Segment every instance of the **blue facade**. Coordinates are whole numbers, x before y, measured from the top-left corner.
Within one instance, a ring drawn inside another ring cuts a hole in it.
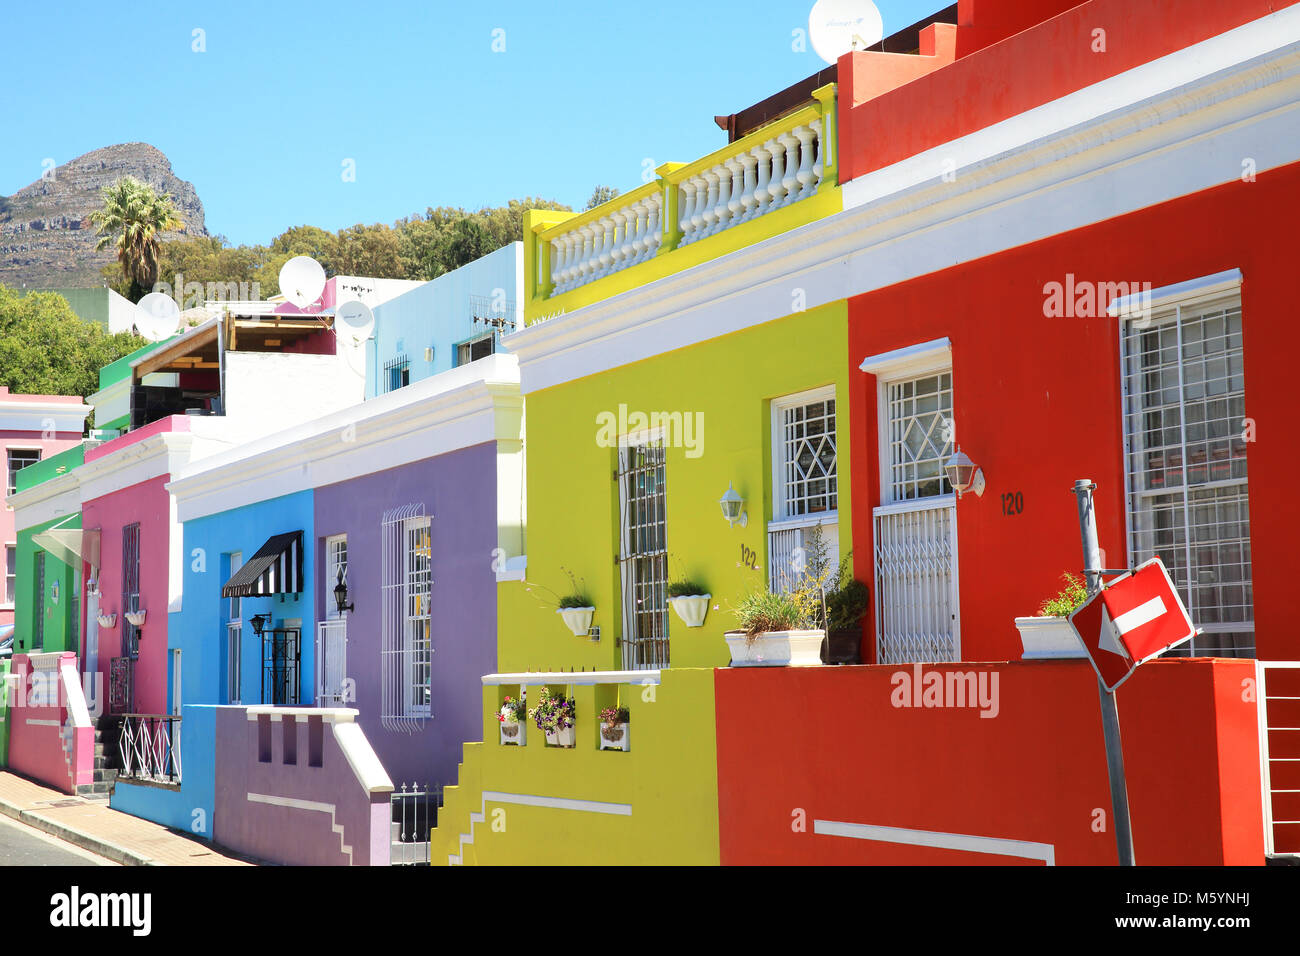
[[[109,805],[117,809],[210,839],[215,790],[215,705],[232,704],[229,622],[240,620],[238,701],[244,705],[275,702],[264,686],[263,641],[255,636],[251,621],[255,614],[269,615],[268,628],[281,628],[289,624],[299,628],[297,694],[287,704],[309,706],[314,703],[315,600],[314,493],[309,490],[187,521],[184,525],[185,569],[181,610],[169,614],[168,649],[181,651],[181,748],[182,784],[177,788],[118,781]],[[231,554],[240,553],[247,562],[272,535],[292,531],[303,532],[303,593],[233,600],[221,597],[222,588],[231,575]]]
[[[494,351],[501,351],[500,332],[474,317],[476,313],[482,317],[503,316],[509,322],[517,322],[522,313],[523,245],[517,241],[374,308],[376,337],[367,347],[367,399],[392,390],[394,385],[409,384],[464,363],[459,346],[468,344],[495,335]]]

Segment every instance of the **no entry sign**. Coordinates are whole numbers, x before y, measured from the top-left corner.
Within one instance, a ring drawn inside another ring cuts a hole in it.
[[[1195,628],[1161,560],[1157,556],[1096,594],[1070,615],[1069,620],[1087,650],[1103,686],[1111,693],[1126,680],[1141,663],[1190,638],[1195,634]]]

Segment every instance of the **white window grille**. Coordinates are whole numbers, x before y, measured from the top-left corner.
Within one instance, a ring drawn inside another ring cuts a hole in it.
[[[669,650],[666,593],[667,577],[666,522],[666,471],[663,439],[659,436],[649,439],[622,443],[619,450],[620,541],[621,549],[619,560],[622,591],[622,622],[621,643],[624,669],[656,669],[669,665]]]
[[[949,369],[917,377],[890,382],[884,388],[886,398],[888,479],[886,485],[889,502],[898,502],[953,494],[942,467],[953,452],[953,430],[952,375]]]
[[[1160,555],[1201,633],[1170,653],[1174,655],[1254,656],[1255,648],[1248,499],[1242,317],[1239,293],[1233,292],[1180,303],[1125,321],[1123,332],[1124,439],[1128,493],[1128,543],[1130,567]]]
[[[808,550],[812,529],[820,524],[827,568],[833,574],[839,563],[836,399],[833,385],[773,400],[772,407],[773,517],[767,526],[769,583],[773,590],[791,590],[809,569]]]
[[[879,357],[870,369],[878,376],[879,442],[882,473],[882,504],[873,511],[877,661],[886,664],[922,661],[955,661],[960,659],[960,625],[955,498],[942,467],[953,451],[953,390],[950,346],[945,339]]]
[[[384,513],[381,529],[382,564],[381,677],[382,724],[388,729],[407,733],[417,731],[431,714],[430,693],[432,648],[431,635],[431,524],[422,504],[412,504]]]

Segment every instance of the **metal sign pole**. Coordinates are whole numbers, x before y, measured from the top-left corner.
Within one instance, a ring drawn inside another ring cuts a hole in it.
[[[1097,677],[1112,805],[1112,820],[1116,841],[1119,865],[1134,866],[1134,852],[1119,721],[1115,697]],[[1092,596],[1101,590],[1101,561],[1092,495],[1097,485],[1087,479],[1077,479],[1072,490],[1076,496],[1084,561],[1084,571],[1088,596]]]

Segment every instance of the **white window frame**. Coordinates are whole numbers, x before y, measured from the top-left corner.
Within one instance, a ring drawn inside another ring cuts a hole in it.
[[[492,348],[488,355],[480,358],[486,358],[498,351],[498,346],[495,340],[497,335],[495,330],[487,333],[473,337],[457,343],[455,347],[455,358],[457,368],[479,360],[472,358],[473,346],[485,341],[492,340]],[[461,351],[463,347],[471,357],[461,361]]]
[[[5,446],[5,462],[6,498],[9,494],[16,493],[16,476],[18,472],[11,470],[9,457],[11,452],[33,452],[37,453],[37,460],[23,467],[30,467],[44,460],[44,447],[37,445],[10,444]],[[15,489],[12,493],[9,489],[12,485]]]
[[[768,522],[766,535],[769,588],[789,591],[796,581],[793,559],[786,557],[806,547],[808,530],[822,524],[828,564],[833,569],[838,569],[840,560],[838,503],[841,495],[839,462],[841,406],[834,383],[774,398],[770,404],[770,447],[772,490],[771,518]],[[836,508],[827,511],[793,515],[788,512],[786,481],[787,457],[784,412],[791,408],[829,400],[835,402]],[[792,564],[788,575],[782,564]]]
[[[402,589],[403,627],[402,633],[403,659],[403,717],[431,717],[432,641],[431,622],[432,572],[432,531],[430,515],[406,518],[402,525],[403,543]],[[417,567],[413,536],[422,531],[427,539],[427,552],[424,556],[425,566],[422,570]],[[424,629],[423,640],[418,635],[421,624]]]
[[[337,551],[342,550],[342,583],[347,584],[348,571],[347,548],[347,534],[339,534],[326,537],[324,543],[326,572],[324,580],[325,619],[336,620],[344,616],[339,612],[332,590],[339,582],[338,573],[340,565]]]
[[[1130,404],[1135,398],[1130,392],[1127,368],[1130,323],[1137,322],[1142,330],[1170,323],[1183,324],[1183,310],[1212,310],[1220,304],[1240,311],[1243,340],[1245,333],[1245,314],[1240,292],[1242,273],[1234,269],[1114,300],[1109,307],[1109,313],[1118,320],[1118,331],[1121,395],[1120,424],[1125,484],[1125,552],[1131,567],[1140,559],[1136,553],[1134,501],[1141,495],[1135,488],[1131,464],[1132,447],[1128,421]],[[1173,655],[1200,655],[1209,651],[1220,657],[1223,650],[1215,645],[1213,635],[1249,632],[1253,637],[1257,636],[1253,610],[1249,621],[1203,624],[1195,619],[1197,608],[1191,593],[1191,582],[1174,581],[1202,633],[1190,642],[1172,651]],[[1249,509],[1249,478],[1229,479],[1192,484],[1188,482],[1189,464],[1184,453],[1181,464],[1182,483],[1160,494],[1181,494],[1183,502],[1183,531],[1188,573],[1192,567],[1190,534],[1192,504],[1187,493],[1198,488],[1209,489],[1240,484]],[[1181,351],[1182,334],[1179,330],[1179,421],[1186,445],[1186,401],[1183,374],[1187,362]],[[1256,645],[1252,642],[1252,648],[1239,648],[1243,656],[1254,656]],[[1253,559],[1250,580],[1241,583],[1253,591]],[[1244,378],[1244,340],[1242,358]]]
[[[226,628],[227,662],[227,684],[226,691],[229,704],[236,705],[242,703],[242,599],[238,597],[230,597],[228,607],[228,616]],[[242,567],[242,551],[230,552],[229,558],[230,578]]]
[[[3,543],[4,553],[4,591],[0,598],[0,607],[7,610],[15,608],[15,601],[17,585],[17,543],[12,541]],[[10,560],[10,549],[12,549],[12,564]]]

